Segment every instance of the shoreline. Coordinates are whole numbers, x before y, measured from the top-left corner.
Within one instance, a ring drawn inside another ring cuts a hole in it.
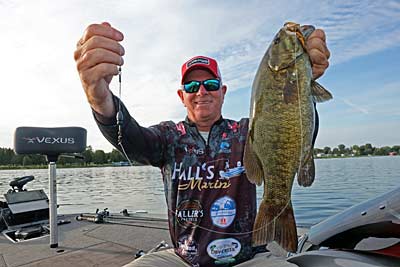
[[[113,163],[109,163],[107,164],[95,164],[85,165],[79,164],[57,165],[57,168],[90,168],[111,167],[126,167],[131,165],[116,165]],[[45,165],[26,165],[28,166],[20,165],[16,166],[14,165],[0,165],[0,171],[3,170],[15,170],[38,169],[48,169],[48,165],[47,164]],[[314,156],[314,159],[339,159],[356,158],[379,157],[395,157],[400,156],[400,155],[371,155],[349,156],[351,155],[346,156],[342,156],[338,155],[340,156]],[[134,166],[145,166],[147,165],[134,164]]]

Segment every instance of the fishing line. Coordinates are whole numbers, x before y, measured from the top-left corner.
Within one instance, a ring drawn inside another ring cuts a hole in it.
[[[299,178],[300,170],[301,172],[302,160],[301,162],[303,151],[303,128],[302,113],[300,97],[301,98],[299,83],[298,70],[296,66],[297,62],[297,58],[296,54],[297,48],[297,33],[296,35],[296,39],[294,47],[294,68],[296,77],[296,81],[298,100],[297,98],[299,112],[300,128],[301,143],[300,144],[299,164],[298,170],[297,173],[297,179]]]
[[[118,128],[118,145],[120,146],[125,157],[128,161],[131,167],[133,167],[133,163],[132,162],[129,158],[122,144],[122,132],[123,118],[123,114],[121,110],[122,102],[121,97],[122,99],[122,92],[121,94],[122,88],[122,69],[120,65],[118,68],[119,88],[118,97],[119,95],[118,108],[117,114],[116,116]]]

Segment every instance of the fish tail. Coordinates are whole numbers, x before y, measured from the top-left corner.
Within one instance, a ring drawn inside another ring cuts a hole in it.
[[[275,240],[281,247],[288,251],[293,252],[297,251],[297,232],[295,220],[292,205],[290,199],[288,203],[273,203],[267,200],[262,200],[254,225],[254,230],[252,238],[253,246],[258,246],[265,245]]]

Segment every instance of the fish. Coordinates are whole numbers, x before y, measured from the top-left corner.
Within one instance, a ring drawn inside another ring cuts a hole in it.
[[[300,186],[311,186],[315,178],[315,168],[313,154],[313,147],[317,132],[315,107],[316,103],[323,102],[332,99],[332,94],[312,78],[312,65],[305,45],[307,39],[316,28],[311,25],[302,25],[292,22],[287,22],[276,34],[263,57],[257,71],[253,82],[250,107],[249,126],[243,159],[244,167],[249,181],[259,186],[263,183],[264,191],[254,224],[252,236],[252,242],[253,246],[265,245],[275,241],[287,251],[295,252],[297,248],[297,232],[291,199],[292,188],[295,176]]]

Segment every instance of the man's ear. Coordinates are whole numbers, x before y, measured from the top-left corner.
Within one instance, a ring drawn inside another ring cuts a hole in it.
[[[178,89],[177,92],[178,95],[185,107],[184,100],[184,92],[180,89]]]
[[[225,96],[227,90],[227,86],[226,85],[222,85],[222,88],[221,89],[224,96]]]
[[[223,95],[223,101],[227,90],[227,86],[225,85],[223,85],[221,89],[221,91]]]

